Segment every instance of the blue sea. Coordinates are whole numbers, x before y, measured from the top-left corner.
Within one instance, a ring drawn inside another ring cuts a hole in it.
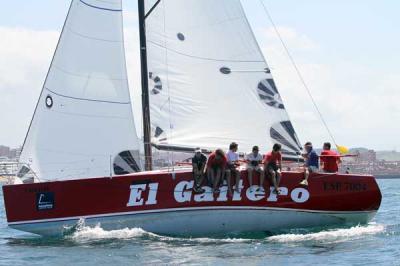
[[[114,265],[137,265],[141,264],[160,265],[178,265],[182,264],[201,265],[400,265],[400,179],[379,180],[379,185],[383,194],[383,202],[378,214],[370,224],[351,227],[321,228],[291,230],[277,235],[259,234],[239,235],[235,237],[217,238],[176,238],[157,235],[144,231],[139,228],[110,231],[103,230],[100,225],[95,227],[82,226],[77,230],[69,235],[58,239],[48,239],[13,230],[7,227],[2,194],[0,202],[0,265]]]

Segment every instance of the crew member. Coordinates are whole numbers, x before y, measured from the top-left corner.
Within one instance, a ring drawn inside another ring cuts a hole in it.
[[[220,191],[218,187],[220,181],[224,176],[225,174],[229,175],[230,173],[231,172],[225,170],[227,170],[227,160],[224,153],[221,149],[218,149],[210,155],[207,162],[207,175],[212,184],[214,193],[219,193]],[[226,177],[230,179],[230,176]]]
[[[235,191],[239,192],[240,173],[238,169],[239,165],[239,155],[237,151],[238,149],[238,144],[234,142],[232,142],[229,147],[229,150],[226,155],[227,159],[228,170],[230,171],[230,176],[233,176],[235,179]],[[231,178],[227,178],[227,182],[230,194],[232,194],[230,181],[231,183]]]
[[[308,180],[310,173],[317,172],[319,168],[319,158],[317,154],[313,148],[313,146],[311,142],[307,142],[304,146],[306,152],[303,156],[305,160],[304,169],[304,178],[300,183],[301,185],[308,186]]]
[[[204,193],[205,190],[201,188],[202,183],[204,179],[205,165],[206,167],[207,158],[202,152],[200,148],[196,148],[194,157],[192,159],[192,163],[194,182],[194,188],[193,190],[197,193]]]
[[[331,150],[331,143],[327,142],[323,144],[323,152],[322,150],[321,155],[320,159],[323,165],[322,169],[323,169],[324,172],[330,173],[334,173],[338,172],[340,160],[340,155],[335,151]]]
[[[266,173],[270,176],[272,183],[274,187],[275,188],[273,192],[278,195],[280,194],[279,187],[280,180],[281,178],[282,162],[281,145],[277,143],[273,145],[272,151],[268,152],[265,156],[265,161],[264,168]]]
[[[258,190],[263,191],[264,191],[263,184],[264,186],[264,171],[260,165],[262,162],[263,158],[261,154],[259,152],[259,148],[258,146],[254,146],[251,153],[247,155],[246,159],[247,165],[248,179],[250,190],[252,189],[253,182],[252,178],[253,174],[253,170],[259,173],[260,177],[260,184]]]

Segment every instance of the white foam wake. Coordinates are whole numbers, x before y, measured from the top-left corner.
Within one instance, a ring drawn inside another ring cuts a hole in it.
[[[236,238],[185,238],[162,236],[148,232],[140,228],[127,228],[115,230],[104,230],[99,223],[95,227],[86,226],[83,220],[78,223],[75,231],[67,237],[75,241],[81,242],[114,239],[124,240],[144,237],[156,239],[159,241],[178,241],[204,243],[241,243],[252,242],[252,239]],[[355,239],[369,235],[374,235],[382,232],[386,229],[383,225],[377,224],[370,224],[366,226],[357,226],[345,229],[335,229],[313,233],[297,234],[284,234],[267,237],[265,240],[269,242],[280,243],[292,243],[308,241],[321,241],[326,242],[345,241],[351,239]]]
[[[124,240],[139,238],[144,237],[151,238],[155,239],[159,241],[178,241],[204,243],[230,243],[247,242],[251,241],[250,239],[234,238],[225,238],[221,239],[217,238],[184,238],[164,236],[158,235],[144,230],[140,228],[128,228],[113,230],[106,230],[102,228],[100,223],[93,227],[85,225],[85,220],[80,220],[76,226],[72,234],[68,236],[68,238],[78,242],[88,242],[92,241],[113,239]]]
[[[94,240],[120,239],[129,239],[136,238],[144,236],[151,236],[152,234],[143,230],[139,228],[133,228],[131,229],[127,228],[116,230],[104,230],[99,224],[93,227],[86,226],[82,226],[75,231],[70,237],[72,239],[77,241]]]
[[[372,235],[383,232],[385,229],[383,225],[375,224],[371,224],[366,226],[357,226],[346,229],[338,229],[305,234],[287,234],[272,236],[267,238],[268,242],[288,243],[308,241],[327,241],[325,242],[337,241],[360,238],[367,235]]]
[[[250,241],[249,239],[235,238],[226,238],[222,239],[208,238],[184,238],[163,236],[148,232],[140,228],[127,228],[116,230],[104,230],[100,224],[93,227],[83,225],[78,228],[69,238],[75,241],[81,242],[102,240],[115,239],[122,240],[126,240],[144,237],[151,237],[156,239],[159,241],[183,241],[187,242],[208,243],[233,243],[246,242]]]
[[[204,237],[202,238],[179,238],[178,240],[194,242],[195,243],[199,243],[210,244],[214,243],[219,244],[241,243],[243,243],[252,242],[253,240],[252,239],[238,238],[208,238]]]

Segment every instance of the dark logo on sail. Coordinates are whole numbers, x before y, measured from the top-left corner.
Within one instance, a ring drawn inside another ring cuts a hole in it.
[[[157,126],[155,130],[154,135],[155,138],[159,138],[164,132],[164,130]]]
[[[53,105],[53,100],[51,96],[49,95],[48,95],[45,100],[45,103],[47,108],[51,108]]]
[[[114,173],[117,175],[121,175],[133,173],[138,172],[141,170],[139,164],[137,163],[139,160],[139,151],[129,150],[119,153],[114,159],[113,167],[114,169]]]
[[[221,73],[227,75],[231,73],[231,69],[227,67],[221,67],[220,70]]]
[[[260,82],[257,89],[260,99],[267,105],[275,108],[284,109],[284,106],[282,100],[274,82],[273,79],[265,79]]]
[[[37,210],[39,211],[46,210],[50,210],[54,208],[54,193],[52,192],[42,192],[36,194],[36,202]]]
[[[184,41],[185,39],[185,35],[183,33],[179,33],[178,32],[177,37],[180,41]]]
[[[282,145],[282,153],[285,155],[292,156],[296,156],[300,154],[301,146],[296,133],[291,122],[289,121],[283,121],[281,122],[273,125],[270,130],[270,136],[273,140]]]
[[[163,91],[161,90],[163,89],[162,82],[160,77],[156,75],[153,74],[155,73],[150,72],[149,75],[150,80],[152,80],[154,84],[152,90],[151,88],[151,93],[154,95],[156,95]]]
[[[166,141],[167,139],[166,133],[161,127],[157,126],[154,128],[152,128],[152,134],[155,139],[157,139],[158,142],[162,141]]]

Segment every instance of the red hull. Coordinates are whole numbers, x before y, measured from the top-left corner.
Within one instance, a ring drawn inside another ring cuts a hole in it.
[[[277,198],[267,189],[265,194],[249,192],[246,173],[242,171],[243,189],[232,198],[226,197],[226,193],[213,196],[209,193],[195,196],[191,189],[191,173],[183,171],[174,174],[163,172],[147,172],[124,176],[41,183],[3,186],[7,219],[9,223],[31,223],[55,219],[59,220],[80,217],[96,216],[128,213],[144,211],[151,211],[182,208],[209,207],[262,207],[290,209],[302,211],[347,212],[358,212],[377,211],[381,202],[381,194],[374,177],[369,176],[325,174],[310,176],[309,187],[303,187],[299,185],[303,174],[296,172],[285,172],[280,185],[284,193]],[[256,176],[254,182],[256,185],[258,180]],[[269,187],[268,180],[265,187]]]

